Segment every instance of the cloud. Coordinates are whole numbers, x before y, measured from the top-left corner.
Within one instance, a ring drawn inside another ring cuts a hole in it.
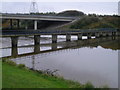
[[[71,0],[35,0],[38,2],[113,2],[113,0],[73,0],[75,1]],[[31,2],[33,0],[1,0],[4,2]],[[114,2],[119,2],[119,0],[114,0]]]
[[[60,12],[66,10],[77,10],[82,11],[87,14],[89,13],[104,14],[117,14],[118,12],[118,3],[116,2],[39,2],[37,3],[38,5],[39,12]],[[5,3],[4,1],[3,6],[2,12],[6,12],[17,13],[17,12],[22,13],[20,12],[25,13],[29,13],[30,7],[30,2],[7,2]]]

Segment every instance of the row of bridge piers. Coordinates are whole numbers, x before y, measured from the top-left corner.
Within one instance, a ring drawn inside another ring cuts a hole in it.
[[[100,33],[102,32],[98,33],[90,34],[92,33],[86,33],[87,39],[90,39],[94,36],[96,38],[102,37],[111,36],[114,38],[114,36],[119,36],[120,34],[117,32],[108,32],[110,33],[106,32],[108,33],[104,32]],[[18,37],[20,36],[11,36],[11,39],[12,47],[17,47],[18,41]],[[40,45],[40,35],[34,35],[34,45]],[[57,43],[57,38],[58,34],[53,34],[52,37],[52,43]],[[71,41],[71,36],[73,35],[69,34],[66,34],[66,40],[67,42]],[[83,33],[84,34],[80,33],[78,34],[77,35],[77,40],[82,40],[82,36],[85,34]]]
[[[21,21],[19,19],[15,19],[16,23],[15,24],[18,30],[19,28],[20,30],[21,25]],[[38,21],[37,20],[33,20],[34,22],[34,30],[37,30],[38,28]],[[13,19],[8,19],[10,20],[9,25],[10,25],[10,29],[14,29],[13,23]],[[27,29],[28,28],[27,23],[25,29]]]
[[[89,38],[87,41],[88,42],[84,42],[87,40],[83,40],[79,37],[83,37],[82,36],[78,36],[78,39],[81,39],[79,40],[78,41],[77,45],[83,45],[89,43],[95,43],[100,41],[98,40],[103,41],[107,41],[108,38],[111,40],[115,40],[119,38],[115,36],[110,37],[103,37],[95,39],[93,39],[93,40]],[[12,43],[11,54],[12,57],[17,57],[19,55],[18,52],[18,46],[17,45],[18,41],[18,37],[16,36],[12,37],[11,38],[12,41],[10,42]],[[36,54],[41,52],[40,47],[41,46],[40,43],[40,35],[34,35],[34,53],[36,53]],[[57,50],[57,44],[58,46],[57,41],[57,35],[52,35],[52,43],[54,44],[51,44],[51,50]],[[71,39],[71,35],[66,35],[66,40],[69,41],[69,44],[65,45],[62,46],[66,46],[63,48],[66,48],[72,45],[73,44],[70,44]]]

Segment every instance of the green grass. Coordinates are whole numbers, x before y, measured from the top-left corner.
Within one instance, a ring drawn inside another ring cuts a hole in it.
[[[13,66],[11,62],[9,62],[11,64],[8,64],[8,62],[4,62],[2,64],[2,71],[3,69],[2,75],[3,73],[2,77],[3,75],[2,80],[3,78],[2,87],[5,88],[79,88],[84,87],[84,85],[80,85],[79,83],[67,80],[65,80],[62,78],[60,78],[56,77],[43,74],[41,74],[37,72],[30,70],[24,68],[24,67],[22,68],[13,64]]]
[[[2,62],[0,58],[0,90],[2,87]]]
[[[38,72],[38,71],[29,70],[29,69],[25,67],[26,66],[22,64],[16,65],[17,64],[7,59],[3,59],[5,60],[0,61],[0,64],[2,64],[2,88],[88,88],[92,90],[95,90],[95,87],[89,82],[85,84],[84,85],[77,82],[72,81],[70,80],[66,80],[60,77],[53,76],[46,74],[45,74],[41,71]],[[101,90],[109,90],[107,86],[102,86],[104,87],[98,88]]]

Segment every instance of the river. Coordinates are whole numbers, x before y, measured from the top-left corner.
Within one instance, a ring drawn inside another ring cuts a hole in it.
[[[8,57],[12,55],[14,56],[14,52],[18,52],[18,57],[17,57],[10,59],[18,64],[25,64],[26,66],[35,70],[40,70],[44,71],[48,70],[49,71],[53,71],[58,70],[53,74],[58,75],[64,77],[65,79],[72,80],[79,82],[83,84],[87,82],[91,82],[94,86],[99,87],[107,85],[109,87],[114,88],[118,88],[118,54],[120,47],[120,41],[119,43],[120,38],[118,37],[114,38],[110,37],[106,38],[98,38],[98,39],[93,37],[92,39],[88,40],[87,41],[86,37],[81,37],[84,39],[80,41],[77,41],[77,37],[76,36],[72,36],[72,41],[70,42],[65,42],[65,36],[59,36],[58,39],[58,43],[56,44],[51,44],[51,36],[42,35],[41,38],[41,42],[40,40],[41,45],[39,46],[37,46],[38,51],[40,50],[40,52],[35,52],[36,51],[34,48],[34,41],[32,36],[30,37],[19,37],[18,47],[18,51],[15,51],[15,49],[11,50],[11,39],[7,37],[3,37],[2,40],[2,46],[0,49],[1,51],[2,49],[2,57]]]

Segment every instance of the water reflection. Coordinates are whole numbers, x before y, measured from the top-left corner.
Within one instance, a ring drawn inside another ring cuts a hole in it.
[[[120,37],[105,37],[103,38],[85,39],[84,40],[68,42],[64,42],[64,41],[56,43],[56,44],[47,43],[43,43],[39,45],[36,46],[32,45],[22,46],[18,46],[18,49],[13,47],[11,51],[12,51],[10,56],[7,57],[16,57],[12,59],[12,60],[18,64],[24,64],[28,67],[37,70],[48,70],[46,69],[53,70],[59,70],[58,73],[60,75],[67,79],[69,79],[77,81],[81,83],[85,83],[89,81],[93,83],[96,86],[108,85],[110,87],[114,88],[118,87],[118,51],[120,48]],[[20,49],[22,51],[23,49],[24,53],[19,53]],[[44,50],[44,48],[49,48],[46,50]]]
[[[76,39],[76,41],[68,42],[60,42],[52,44],[51,43],[36,45],[29,45],[16,47],[12,47],[11,50],[11,56],[9,56],[7,57],[12,57],[23,56],[36,54],[41,53],[53,52],[52,51],[67,49],[70,48],[79,48],[86,47],[93,48],[99,46],[104,47],[102,48],[116,50],[120,49],[120,45],[119,41],[120,43],[119,39],[120,41],[119,37],[113,37],[115,38],[111,37],[105,37],[107,38],[103,37],[105,38],[101,38],[87,39],[77,41]],[[50,49],[44,50],[39,49],[44,46],[45,48],[49,47],[47,48],[51,48]],[[21,53],[22,51],[19,50],[23,50],[24,52],[25,53]],[[30,50],[31,51],[28,51],[28,47]],[[17,52],[20,51],[20,53],[20,54]],[[57,47],[59,46],[60,48]],[[33,49],[30,49],[31,48]]]

